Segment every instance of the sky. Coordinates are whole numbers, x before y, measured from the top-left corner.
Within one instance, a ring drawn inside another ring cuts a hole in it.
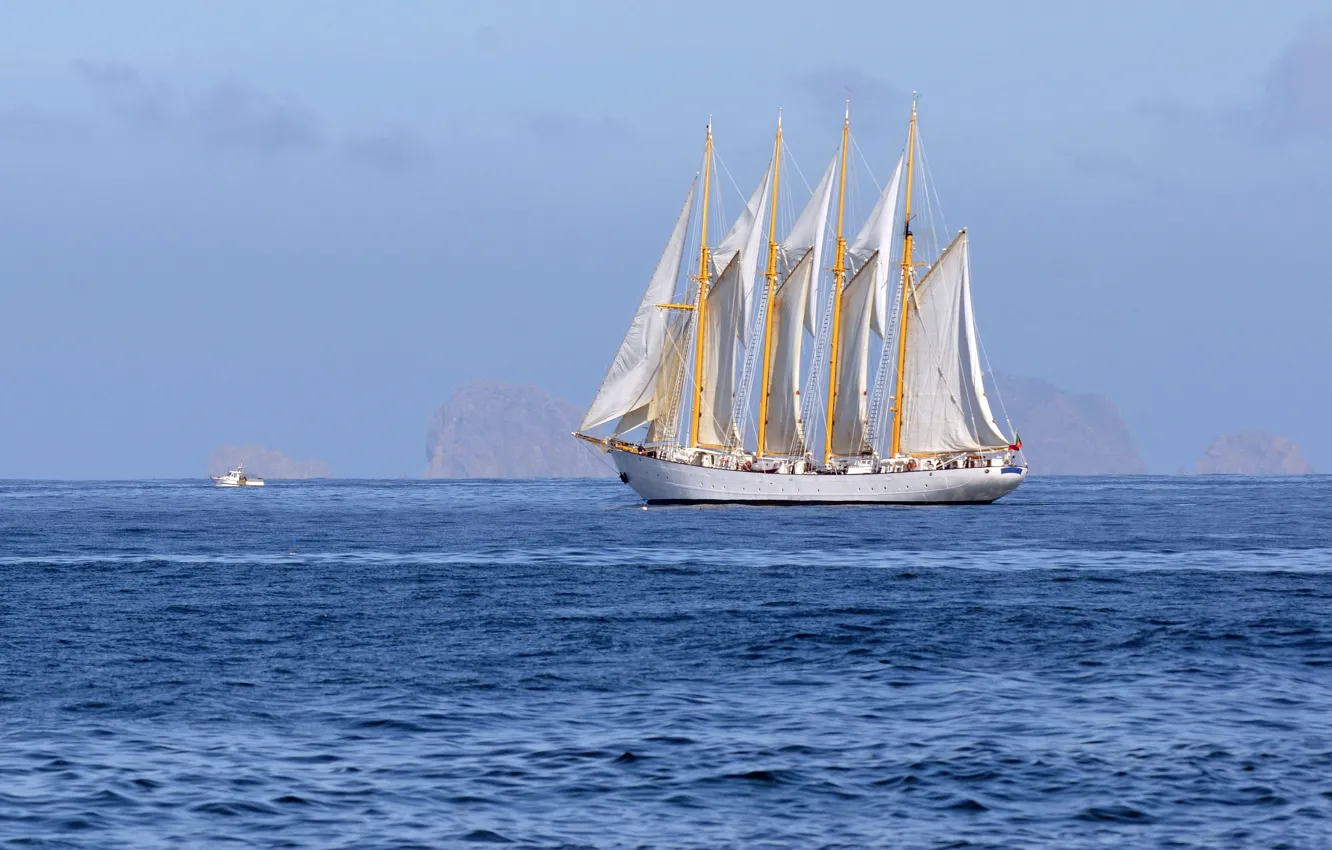
[[[897,157],[913,91],[920,91],[921,133],[950,227],[969,227],[977,316],[993,368],[1116,401],[1153,471],[1189,468],[1215,435],[1250,427],[1296,439],[1317,469],[1330,470],[1331,281],[1325,235],[1332,208],[1332,20],[1325,2],[915,3],[540,3],[138,2],[5,5],[0,38],[0,478],[201,477],[211,450],[222,443],[259,443],[357,478],[421,474],[428,416],[460,383],[483,378],[530,382],[578,403],[593,397],[696,170],[709,114],[726,168],[747,192],[767,165],[776,110],[783,109],[786,141],[811,182],[836,145],[844,99],[851,98],[856,144],[882,177]]]

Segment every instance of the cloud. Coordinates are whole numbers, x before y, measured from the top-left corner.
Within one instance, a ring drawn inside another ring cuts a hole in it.
[[[136,126],[151,128],[163,126],[171,120],[172,106],[170,97],[163,86],[148,81],[132,66],[124,62],[80,60],[73,63],[73,70],[88,85],[106,99],[110,109],[118,117]]]
[[[222,83],[211,88],[196,100],[190,111],[191,128],[209,147],[268,155],[311,150],[320,146],[322,138],[317,119],[311,111],[291,102],[277,100],[257,90],[234,83]]]
[[[113,88],[136,87],[142,84],[142,78],[137,69],[127,63],[113,60],[90,60],[83,59],[72,62],[71,66],[80,77],[95,85]]]
[[[1307,135],[1324,135],[1332,133],[1332,17],[1314,22],[1283,51],[1266,74],[1262,101],[1251,111],[1259,129],[1287,137]]]
[[[620,119],[609,116],[591,118],[560,111],[547,110],[520,113],[515,120],[519,133],[560,141],[587,141],[593,139],[618,143],[628,143],[637,136],[632,128]]]
[[[387,131],[356,136],[350,139],[345,146],[345,153],[350,160],[382,173],[394,175],[419,171],[428,165],[431,157],[428,147],[406,128],[398,127]]]
[[[1162,129],[1198,135],[1220,135],[1252,143],[1332,136],[1332,18],[1311,22],[1280,54],[1262,77],[1259,96],[1217,107],[1195,106],[1167,100],[1150,101],[1137,107],[1136,114]]]
[[[303,105],[236,82],[219,83],[201,91],[174,93],[166,85],[125,62],[81,60],[71,63],[73,72],[99,99],[117,121],[137,131],[159,135],[180,143],[194,143],[208,150],[267,156],[312,152],[324,147],[324,135],[318,115]],[[406,127],[398,126],[384,130],[367,132],[350,137],[341,148],[347,160],[386,174],[399,174],[422,170],[431,160],[430,148]],[[0,112],[0,138],[65,130],[66,135],[77,134],[73,121],[33,110]]]
[[[165,85],[124,62],[80,60],[71,65],[77,76],[100,97],[115,118],[137,130],[189,138],[213,150],[237,151],[265,155],[312,150],[320,146],[322,139],[318,120],[312,111],[289,100],[280,99],[255,88],[231,82],[217,84],[201,92],[174,97]]]
[[[900,108],[907,99],[907,93],[889,83],[854,66],[840,65],[824,67],[796,79],[796,84],[806,96],[822,124],[838,121],[844,116],[847,100],[851,102],[853,129],[872,133],[882,128],[887,117],[893,115],[893,108]]]

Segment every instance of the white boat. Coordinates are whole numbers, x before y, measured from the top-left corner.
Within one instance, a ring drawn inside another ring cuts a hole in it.
[[[243,463],[235,469],[228,472],[224,475],[211,477],[216,487],[264,487],[264,479],[245,475],[243,471]]]
[[[840,145],[802,211],[779,241],[778,208],[783,149],[780,115],[772,159],[762,181],[715,248],[707,241],[714,153],[711,123],[707,133],[699,204],[691,187],[659,263],[605,379],[575,436],[609,453],[623,481],[648,503],[990,503],[1017,488],[1028,474],[1019,439],[1006,437],[988,401],[972,304],[968,236],[963,229],[944,247],[936,236],[928,264],[918,261],[912,197],[919,155],[916,108],[913,104],[905,149],[857,235],[848,243],[844,231],[851,115],[844,120]],[[690,228],[697,229],[697,275],[680,280]],[[826,235],[834,236],[830,286],[821,287]],[[768,235],[762,285],[756,286],[764,227]],[[835,225],[830,220],[835,186],[837,195]]]

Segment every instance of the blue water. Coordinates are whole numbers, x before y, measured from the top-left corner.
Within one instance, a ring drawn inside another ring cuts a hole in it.
[[[367,848],[447,847],[509,842],[518,847],[732,847],[1315,848],[1332,846],[1332,479],[1035,479],[995,506],[932,508],[642,508],[618,482],[276,482],[262,490],[216,490],[201,482],[0,484],[0,846],[106,848],[200,847]]]

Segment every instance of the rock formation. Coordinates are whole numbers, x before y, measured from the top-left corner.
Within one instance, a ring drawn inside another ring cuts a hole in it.
[[[1001,426],[1005,426],[997,399],[1002,399],[1008,415],[1022,437],[1026,456],[1033,475],[1085,475],[1144,474],[1148,471],[1135,446],[1132,437],[1115,404],[1104,396],[1066,392],[1041,379],[1002,375],[990,376],[994,388],[988,392]]]
[[[536,386],[481,380],[456,389],[449,401],[435,412],[429,424],[426,445],[427,464],[426,478],[606,477],[615,474],[609,462],[591,447],[572,437],[571,432],[581,423],[583,406],[552,397]]]
[[[224,445],[217,448],[208,459],[209,475],[221,475],[243,463],[246,472],[258,477],[276,479],[330,478],[330,471],[327,464],[319,460],[301,461],[292,459],[280,451],[253,444],[240,446]]]
[[[1301,475],[1312,474],[1313,470],[1297,444],[1288,439],[1257,431],[1246,431],[1220,436],[1211,443],[1196,464],[1196,473],[1201,474],[1288,475]]]

